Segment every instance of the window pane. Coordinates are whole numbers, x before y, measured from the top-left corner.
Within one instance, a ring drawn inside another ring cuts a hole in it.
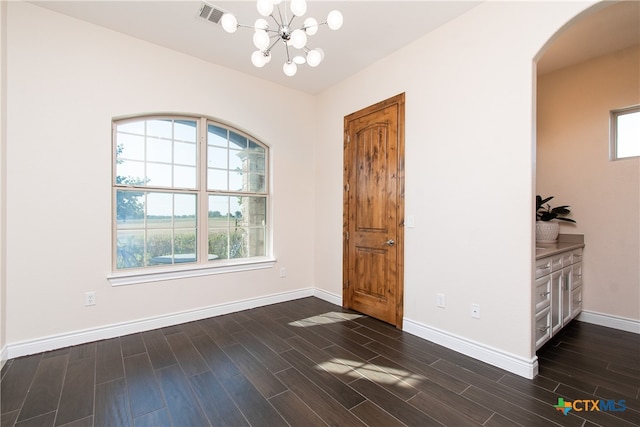
[[[158,187],[171,187],[172,181],[171,165],[162,164],[154,163],[147,163],[147,185]]]
[[[172,253],[172,233],[171,229],[160,229],[156,230],[147,230],[147,265],[173,264]]]
[[[248,256],[248,234],[246,229],[236,228],[231,231],[230,235],[229,246],[229,258],[233,259],[236,258],[244,258]]]
[[[135,121],[120,123],[117,126],[118,132],[124,132],[137,135],[145,135],[145,121],[141,120],[139,121]]]
[[[251,174],[249,181],[249,191],[251,192],[262,193],[266,192],[265,186],[266,184],[265,175]]]
[[[144,162],[128,160],[121,160],[116,166],[116,184],[131,185],[145,185],[144,174],[145,176],[144,166]]]
[[[195,143],[196,141],[196,126],[197,122],[189,120],[176,120],[174,124],[174,138],[177,140]]]
[[[226,148],[212,147],[208,147],[208,167],[226,169],[228,166],[227,158],[228,154],[228,150]]]
[[[229,150],[229,169],[233,171],[234,170],[242,170],[244,161],[246,158],[246,151]]]
[[[174,166],[174,180],[173,187],[180,188],[189,188],[191,189],[196,188],[197,170],[195,167],[181,166]]]
[[[208,221],[208,228],[226,228],[229,224],[229,196],[209,196]]]
[[[640,111],[617,116],[617,139],[616,143],[617,153],[617,158],[622,158],[640,156]]]
[[[147,226],[149,228],[172,228],[173,194],[169,193],[147,193],[147,208],[146,212]]]
[[[117,254],[116,265],[118,269],[142,267],[144,264],[144,231],[138,230],[125,230],[117,232]]]
[[[240,135],[234,132],[230,131],[229,132],[229,138],[230,148],[243,150],[247,149],[248,143],[248,142],[247,138]]]
[[[262,226],[266,225],[266,197],[243,197],[241,202],[242,210],[243,225],[248,226]]]
[[[208,169],[208,174],[207,178],[208,182],[207,187],[210,190],[221,190],[225,191],[228,190],[227,171],[225,170]]]
[[[208,238],[209,239],[208,248],[209,254],[215,255],[217,258],[215,259],[228,259],[228,228],[224,228],[222,229],[209,229]]]
[[[175,228],[196,228],[196,219],[197,199],[195,194],[176,194],[174,197],[175,208],[174,206],[175,224]]]
[[[145,206],[144,193],[139,191],[121,190],[116,191],[116,208],[118,229],[131,228],[139,228],[143,226],[144,212]]]
[[[251,162],[251,171],[254,172],[264,173],[266,169],[265,168],[265,152],[264,148],[257,146],[249,150]]]
[[[195,143],[191,143],[175,142],[174,145],[174,163],[179,164],[192,166],[196,165],[197,156],[196,155],[197,151],[197,147]]]
[[[117,155],[118,159],[144,160],[144,137],[119,132],[117,137],[118,139],[118,149]]]
[[[209,124],[208,127],[208,133],[207,137],[208,145],[224,147],[227,148],[227,136],[228,132],[226,129]]]
[[[155,138],[147,138],[146,160],[151,161],[169,163],[172,161],[172,144],[170,140],[161,139]]]
[[[190,229],[180,229],[175,231],[174,246],[176,255],[184,255],[178,258],[177,262],[185,262],[196,261],[196,228]]]
[[[162,119],[156,119],[152,120],[148,120],[146,123],[147,127],[147,135],[152,136],[168,138],[172,138],[172,120]]]
[[[244,187],[243,179],[243,175],[241,171],[231,171],[229,174],[229,191],[247,191],[248,189]]]

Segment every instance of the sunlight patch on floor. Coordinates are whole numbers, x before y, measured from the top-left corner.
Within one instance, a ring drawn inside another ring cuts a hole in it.
[[[365,377],[377,383],[399,386],[406,388],[410,388],[427,379],[420,375],[405,370],[378,365],[367,362],[361,362],[339,358],[333,358],[330,360],[317,364],[315,368],[324,370],[338,376],[345,375],[355,379]]]
[[[358,318],[364,317],[364,315],[354,313],[332,312],[328,312],[323,314],[314,316],[308,318],[302,319],[289,323],[289,325],[299,327],[309,327],[319,325],[339,323],[354,320]]]

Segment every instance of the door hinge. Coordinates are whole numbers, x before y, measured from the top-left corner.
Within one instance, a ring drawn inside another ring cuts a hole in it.
[[[347,230],[346,235],[346,240],[349,240],[349,233]]]
[[[345,191],[348,192],[350,191],[350,187],[348,182],[345,187]]]
[[[350,143],[350,136],[351,135],[347,134],[347,143]]]
[[[348,279],[345,283],[345,289],[348,289],[349,288],[349,284]]]

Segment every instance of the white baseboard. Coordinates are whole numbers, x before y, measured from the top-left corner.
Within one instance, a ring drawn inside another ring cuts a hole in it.
[[[318,288],[313,288],[314,296],[318,298],[338,306],[342,306],[342,296],[337,294],[332,293]]]
[[[577,318],[577,320],[584,322],[598,325],[634,333],[640,334],[640,320],[631,319],[618,316],[583,310]]]
[[[2,369],[8,359],[8,346],[6,345],[1,349],[0,354],[0,369]]]
[[[538,360],[536,355],[530,359],[520,357],[485,345],[409,319],[403,318],[403,330],[419,337],[443,346],[455,351],[523,377],[530,379],[534,378],[538,373]]]
[[[31,340],[9,344],[3,350],[2,355],[4,360],[85,343],[100,340],[141,332],[221,315],[240,311],[262,306],[314,296],[316,290],[310,287],[302,289],[243,300],[220,304],[204,308],[175,313],[88,329],[61,334],[48,336]]]

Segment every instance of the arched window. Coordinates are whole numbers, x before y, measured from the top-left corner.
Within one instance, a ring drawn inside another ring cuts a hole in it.
[[[268,187],[268,147],[246,133],[204,117],[195,117],[166,115],[129,118],[113,121],[113,198],[114,210],[113,271],[194,266],[226,266],[269,256]]]

